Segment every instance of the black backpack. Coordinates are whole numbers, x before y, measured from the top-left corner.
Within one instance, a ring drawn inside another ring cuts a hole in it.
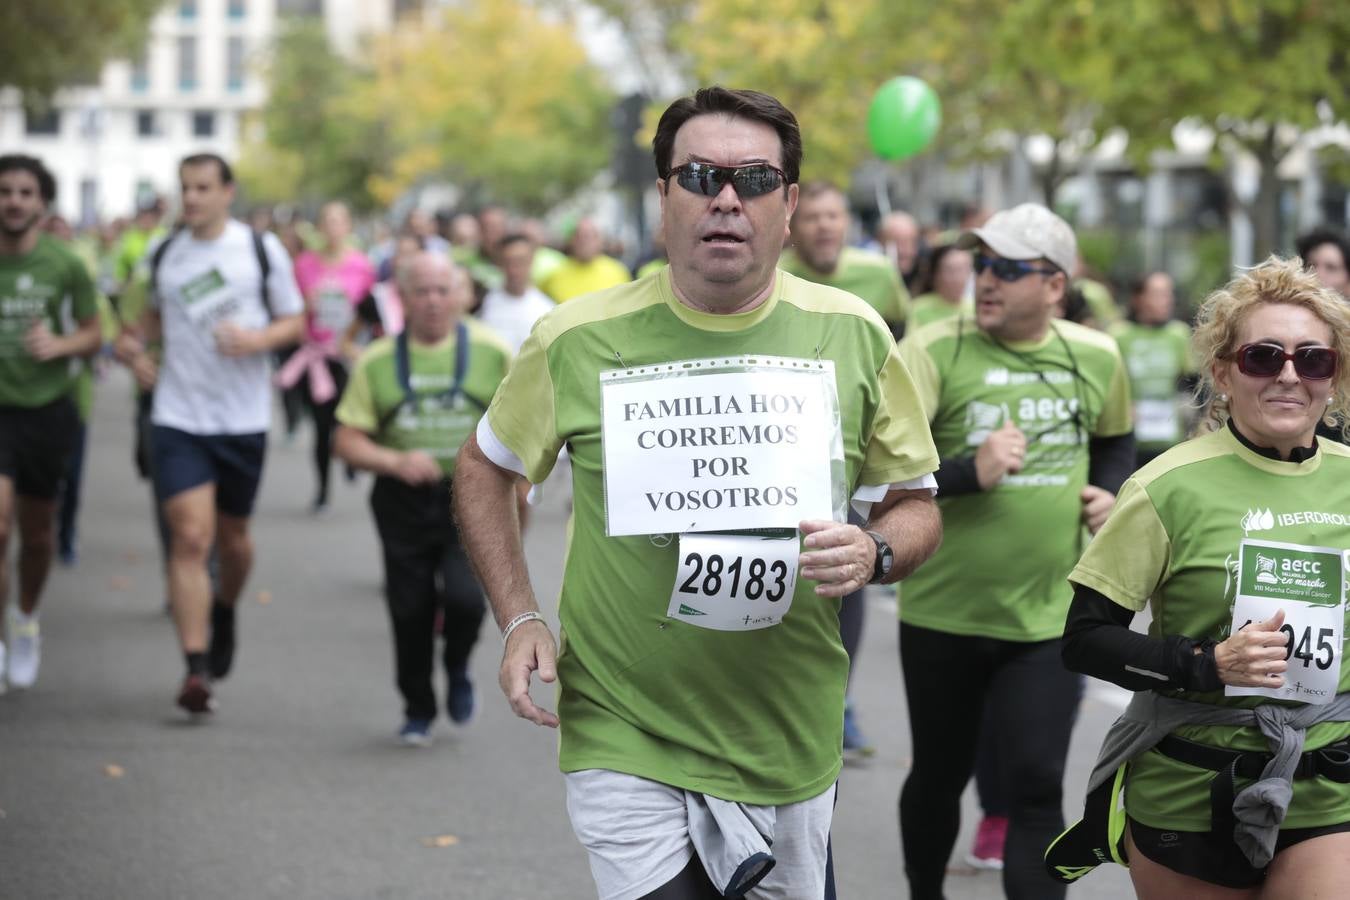
[[[268,284],[271,268],[261,232],[250,229],[255,253],[261,273],[261,300],[269,320],[275,319]],[[178,228],[169,234],[157,247],[151,259],[149,278],[151,295],[157,293],[157,274],[163,259],[171,243],[184,229]]]

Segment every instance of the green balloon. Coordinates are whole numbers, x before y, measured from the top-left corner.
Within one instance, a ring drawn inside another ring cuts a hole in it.
[[[886,160],[902,160],[922,152],[935,137],[941,122],[941,109],[939,99],[933,90],[922,80],[907,75],[888,80],[876,92],[869,107],[867,126],[870,143],[877,155]]]

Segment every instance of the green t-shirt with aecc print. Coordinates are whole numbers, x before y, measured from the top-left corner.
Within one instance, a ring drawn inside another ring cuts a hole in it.
[[[1191,330],[1185,323],[1173,320],[1159,325],[1147,325],[1132,321],[1121,322],[1109,330],[1119,345],[1130,379],[1135,408],[1135,433],[1137,446],[1144,451],[1161,451],[1183,439],[1182,397],[1178,393],[1178,379],[1195,372],[1190,346]]]
[[[464,319],[470,346],[461,396],[453,399],[446,396],[454,381],[457,340],[455,329],[436,345],[424,345],[409,340],[410,384],[418,398],[416,406],[406,402],[406,393],[399,381],[395,337],[384,337],[373,342],[360,356],[336,411],[338,422],[372,435],[378,444],[402,451],[424,450],[436,458],[447,478],[453,474],[456,454],[468,436],[472,434],[508,369],[511,358],[510,349],[485,326],[472,319]]]
[[[844,247],[834,272],[827,275],[811,268],[791,248],[782,254],[779,264],[781,269],[805,280],[834,287],[860,297],[889,323],[905,322],[909,313],[909,294],[889,260],[882,255],[853,247]]]
[[[43,235],[29,253],[14,256],[0,255],[0,406],[36,408],[53,402],[72,392],[80,361],[67,358],[39,362],[31,357],[24,346],[25,336],[34,322],[45,319],[53,334],[71,333],[77,322],[98,315],[94,285],[85,265],[74,253],[52,237]]]
[[[668,268],[649,278],[571,301],[539,320],[486,416],[494,436],[519,459],[530,482],[542,483],[565,445],[572,462],[574,507],[560,603],[562,642],[559,658],[560,767],[566,772],[601,767],[733,801],[762,805],[790,803],[814,797],[834,783],[841,765],[841,730],[848,661],[838,634],[838,601],[814,595],[814,583],[798,578],[789,613],[773,626],[753,631],[716,631],[667,615],[680,562],[679,534],[607,536],[600,373],[686,360],[721,360],[759,354],[802,361],[829,360],[834,364],[842,438],[842,477],[848,489],[910,481],[936,470],[937,460],[912,382],[882,319],[856,297],[779,272],[769,299],[746,314],[718,315],[696,312],[675,299]],[[716,519],[703,514],[699,531],[715,530]]]
[[[1055,320],[1042,340],[1031,343],[999,343],[965,319],[948,319],[909,334],[899,346],[925,404],[939,454],[945,459],[973,455],[991,432],[1011,421],[1027,436],[1025,466],[990,490],[937,498],[944,518],[944,541],[935,555],[902,583],[899,613],[905,623],[950,633],[1015,641],[1041,641],[1061,636],[1071,595],[1064,580],[1082,550],[1081,491],[1087,485],[1089,439],[1125,434],[1132,428],[1128,382],[1116,345],[1109,336],[1073,323]]]
[[[1273,559],[1285,554],[1249,542],[1329,548],[1343,557],[1350,548],[1350,448],[1324,440],[1313,457],[1301,463],[1274,460],[1252,451],[1225,428],[1174,447],[1138,471],[1124,486],[1111,516],[1071,573],[1070,580],[1101,593],[1133,612],[1151,608],[1150,636],[1178,635],[1222,641],[1232,633],[1243,541],[1248,554],[1264,551]],[[1143,824],[1165,830],[1206,831],[1210,828],[1210,782],[1215,773],[1171,760],[1155,750],[1145,753],[1129,766],[1125,809]],[[1295,778],[1293,798],[1282,827],[1305,828],[1344,822],[1350,810],[1350,786],[1319,778]],[[1269,752],[1269,746],[1256,727],[1189,726],[1175,732],[1183,738],[1218,747]],[[1299,633],[1285,677],[1286,684],[1299,691],[1308,676],[1332,661],[1332,647],[1316,635]],[[1304,750],[1313,750],[1350,736],[1350,722],[1326,722],[1307,729]],[[1230,697],[1221,692],[1183,694],[1187,701],[1247,708],[1270,703],[1291,705],[1290,701],[1263,697]],[[1345,663],[1343,630],[1336,694],[1350,690],[1350,667]],[[1343,586],[1347,572],[1321,574],[1315,581]],[[1295,621],[1286,608],[1286,625]]]

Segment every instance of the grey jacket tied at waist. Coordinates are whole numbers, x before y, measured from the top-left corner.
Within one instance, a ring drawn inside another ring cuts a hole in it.
[[[1172,698],[1150,691],[1137,692],[1122,715],[1109,730],[1090,778],[1089,793],[1114,775],[1119,766],[1140,756],[1181,726],[1211,725],[1257,727],[1265,737],[1273,754],[1260,779],[1237,793],[1232,810],[1236,819],[1234,839],[1253,867],[1264,868],[1272,859],[1280,825],[1286,816],[1293,792],[1292,779],[1302,753],[1307,728],[1326,721],[1350,721],[1350,694],[1339,694],[1329,704],[1289,707],[1271,703],[1248,709],[1213,705]]]

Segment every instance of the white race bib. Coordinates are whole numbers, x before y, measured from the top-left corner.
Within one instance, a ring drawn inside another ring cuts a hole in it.
[[[187,282],[180,288],[180,294],[186,314],[194,326],[210,331],[223,321],[229,320],[238,309],[238,303],[228,288],[228,284],[217,269],[213,268]]]
[[[340,288],[330,287],[319,290],[315,298],[315,324],[320,328],[339,335],[345,331],[353,317],[352,305],[348,297]]]
[[[789,537],[767,537],[751,535],[685,534],[679,537],[679,564],[667,616],[705,628],[722,631],[747,631],[779,625],[791,607],[797,579],[800,541],[795,530]]]
[[[842,430],[832,361],[762,357],[698,359],[600,373],[607,535],[612,536],[776,528],[795,529],[802,519],[844,520],[847,492],[844,482]]]
[[[1282,608],[1286,616],[1281,631],[1285,634],[1288,665],[1281,688],[1255,688],[1225,687],[1225,696],[1263,696],[1322,705],[1336,697],[1340,673],[1344,619],[1345,554],[1338,549],[1244,539],[1240,547],[1237,594],[1234,607],[1233,633],[1255,622],[1267,620]]]
[[[1135,436],[1138,441],[1156,443],[1174,443],[1179,440],[1178,416],[1175,401],[1139,399],[1135,404]]]

